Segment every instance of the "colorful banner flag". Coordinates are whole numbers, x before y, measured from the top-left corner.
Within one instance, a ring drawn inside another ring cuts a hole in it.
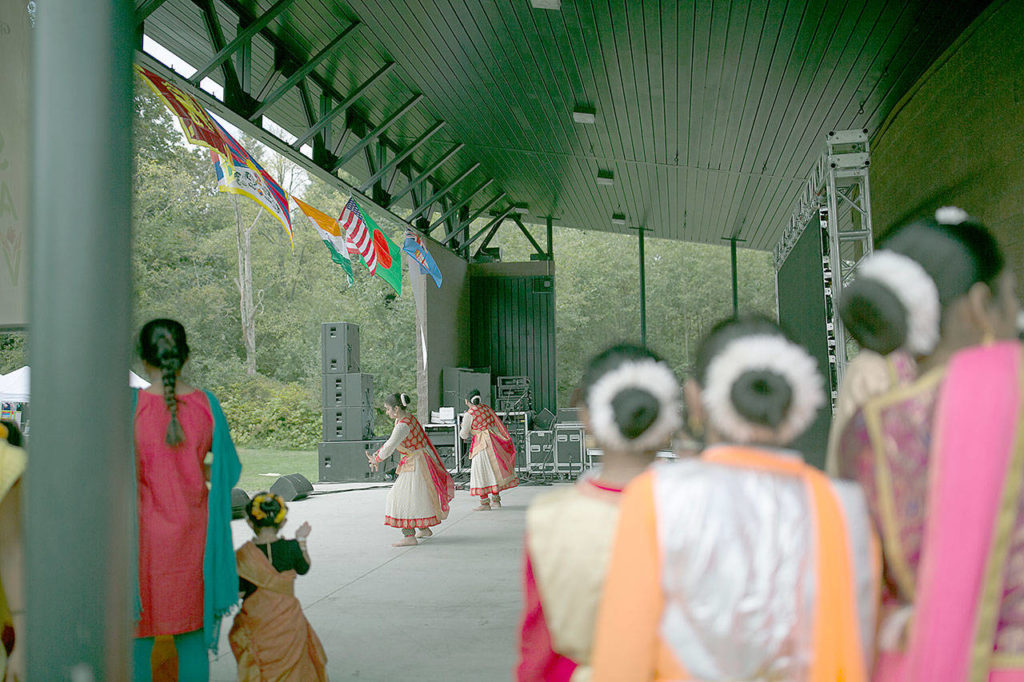
[[[442,275],[435,261],[427,249],[421,235],[411,229],[407,228],[403,247],[403,251],[408,254],[413,261],[419,264],[421,273],[425,275],[428,274],[433,278],[437,287],[440,288],[442,284]]]
[[[382,278],[400,295],[402,282],[401,265],[401,249],[384,234],[368,214],[364,213],[354,198],[350,198],[342,212],[339,221],[346,234],[346,239],[350,253],[358,253],[362,261],[373,274]]]
[[[360,255],[366,265],[372,274],[376,274],[376,258],[371,235],[366,226],[361,209],[354,198],[350,198],[343,209],[339,217],[339,222],[345,232],[348,252],[354,255]]]
[[[219,124],[219,123],[213,121],[227,146],[227,154],[222,157],[212,154],[217,176],[219,191],[240,194],[248,197],[260,205],[282,224],[294,249],[293,233],[288,205],[288,196],[284,190],[236,140]],[[230,158],[230,164],[225,162]]]
[[[229,153],[227,143],[221,135],[219,127],[201,104],[194,98],[163,78],[136,64],[134,68],[147,84],[176,117],[187,140],[194,144],[206,147],[215,152],[226,155]]]
[[[300,210],[311,222],[331,254],[331,259],[345,271],[349,286],[354,283],[354,274],[347,250],[344,236],[337,221],[324,213],[293,196],[292,198]]]

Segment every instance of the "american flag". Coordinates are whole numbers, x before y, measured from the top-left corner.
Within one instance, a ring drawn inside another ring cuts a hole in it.
[[[339,221],[345,232],[347,245],[349,253],[361,255],[371,274],[376,274],[376,252],[373,244],[373,240],[367,229],[360,207],[353,198],[350,198],[340,214]]]

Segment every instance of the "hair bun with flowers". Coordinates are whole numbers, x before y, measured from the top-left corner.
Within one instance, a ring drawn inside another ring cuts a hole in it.
[[[804,432],[814,419],[818,409],[824,402],[823,380],[812,357],[801,347],[780,334],[765,333],[738,337],[726,343],[707,366],[702,394],[702,399],[712,425],[725,439],[739,443],[768,443],[785,445]]]
[[[260,492],[255,495],[246,507],[246,513],[256,527],[279,527],[285,520],[287,513],[287,506],[285,501],[281,496],[268,492]]]
[[[672,370],[663,362],[651,359],[625,361],[596,380],[587,392],[585,401],[594,435],[603,446],[628,451],[652,450],[667,445],[682,426],[679,384]]]

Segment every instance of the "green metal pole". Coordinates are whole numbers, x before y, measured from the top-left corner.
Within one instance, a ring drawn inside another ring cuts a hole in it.
[[[549,260],[553,260],[553,218],[549,215],[546,219],[547,239],[547,257]]]
[[[737,238],[730,238],[731,260],[732,288],[733,316],[738,316],[738,285],[737,262]]]
[[[639,259],[640,308],[641,338],[642,345],[646,346],[647,342],[646,298],[645,259],[645,228],[638,227]]]
[[[132,634],[129,587],[132,583],[133,541],[130,530],[133,470],[129,431],[130,393],[127,385],[131,332],[131,291],[130,258],[132,186],[133,3],[125,1],[65,0],[39,3],[34,40],[32,119],[32,229],[30,233],[30,292],[31,422],[25,507],[27,603],[27,651],[29,680],[130,680],[129,648]]]

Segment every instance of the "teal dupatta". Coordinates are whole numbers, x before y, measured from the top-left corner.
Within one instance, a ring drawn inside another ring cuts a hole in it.
[[[238,577],[230,524],[231,518],[231,490],[240,477],[241,466],[226,419],[218,401],[212,393],[204,390],[208,400],[214,425],[212,443],[211,485],[208,498],[208,519],[203,568],[204,586],[204,638],[208,649],[217,652],[221,620],[238,602]],[[137,491],[131,496],[133,530],[133,542],[137,545],[132,557],[136,568],[133,572],[134,612],[136,620],[141,613],[141,602],[138,581],[138,558],[137,553],[138,531]],[[132,428],[138,399],[138,389],[132,389]],[[133,470],[132,481],[134,486],[137,482],[137,475]],[[134,470],[135,460],[134,456],[131,462]]]

